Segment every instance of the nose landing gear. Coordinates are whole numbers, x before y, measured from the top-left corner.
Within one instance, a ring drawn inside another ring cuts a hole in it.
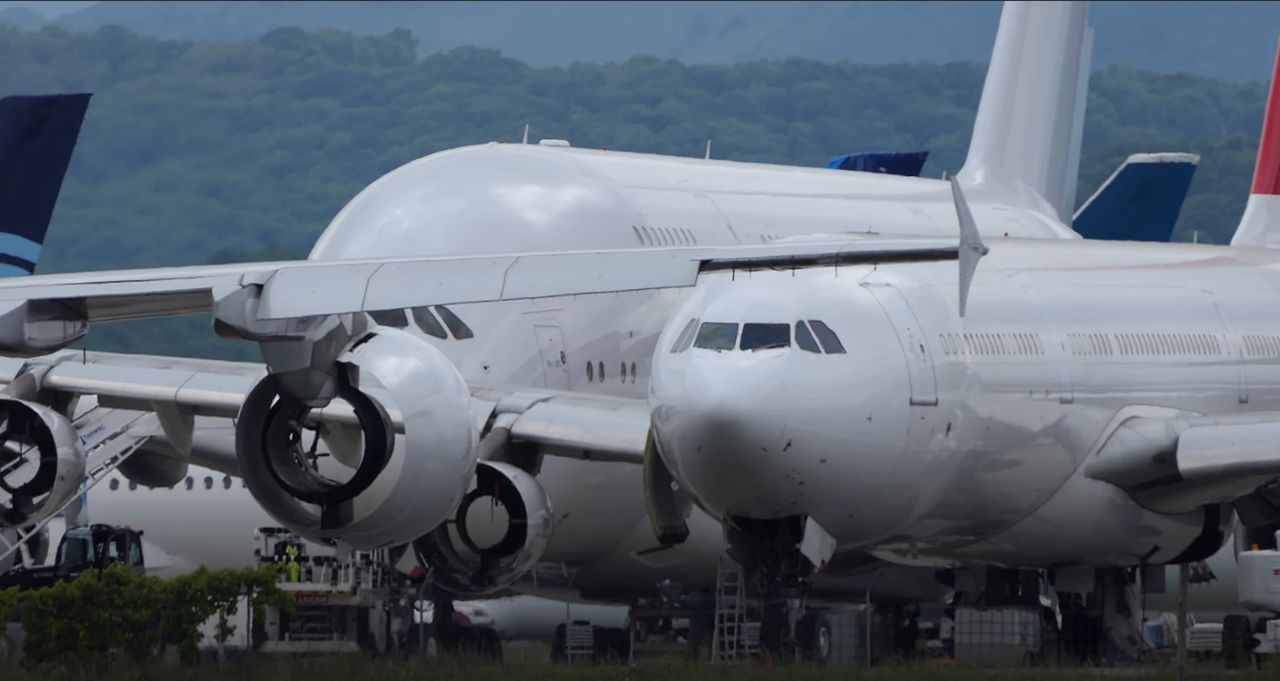
[[[760,646],[762,653],[780,662],[807,661],[821,663],[827,660],[831,652],[830,625],[821,612],[806,612],[806,600],[814,567],[813,563],[801,553],[800,547],[804,534],[805,518],[797,517],[766,520],[735,518],[725,524],[730,556],[754,579],[760,614]]]

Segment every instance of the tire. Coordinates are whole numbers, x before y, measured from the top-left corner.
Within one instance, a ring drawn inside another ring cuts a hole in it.
[[[829,620],[823,612],[811,612],[805,614],[797,624],[797,639],[806,662],[818,665],[826,665],[831,659],[833,647],[832,632]]]
[[[562,623],[555,628],[551,645],[551,662],[554,664],[566,664],[565,650],[566,644],[566,625]]]
[[[1240,669],[1248,664],[1249,654],[1253,647],[1253,628],[1251,620],[1245,615],[1236,614],[1224,617],[1222,632],[1222,652],[1224,667],[1228,669]]]

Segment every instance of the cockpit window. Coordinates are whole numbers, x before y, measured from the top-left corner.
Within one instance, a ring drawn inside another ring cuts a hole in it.
[[[689,320],[671,347],[671,353],[679,353],[687,350],[692,343],[695,333],[697,329],[699,320],[695,318]]]
[[[730,350],[734,348],[738,333],[738,323],[703,322],[699,328],[694,345],[699,348],[718,350]]]
[[[757,350],[790,347],[791,331],[789,324],[765,323],[744,323],[739,346],[740,350]]]
[[[834,331],[829,328],[823,321],[817,320],[807,320],[822,347],[827,354],[844,354],[846,351]]]
[[[414,321],[421,330],[428,335],[441,339],[446,339],[447,335],[444,328],[434,314],[426,307],[416,307],[411,309],[411,314]]]
[[[795,331],[796,343],[802,351],[820,354],[821,350],[813,336],[807,324],[801,320],[795,323]]]
[[[404,328],[408,325],[404,309],[393,309],[391,310],[380,310],[367,312],[377,325],[395,328]]]
[[[438,305],[434,308],[454,338],[458,340],[463,340],[473,338],[474,334],[470,328],[450,310],[444,306]]]

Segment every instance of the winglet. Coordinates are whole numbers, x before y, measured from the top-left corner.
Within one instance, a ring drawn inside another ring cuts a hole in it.
[[[1280,247],[1280,89],[1276,86],[1280,77],[1280,45],[1278,45],[1259,144],[1251,192],[1243,215],[1231,241],[1232,246]]]
[[[989,253],[989,248],[983,243],[975,221],[957,179],[952,176],[950,182],[959,224],[959,316],[964,317],[966,310],[968,293],[974,273],[980,259]]]

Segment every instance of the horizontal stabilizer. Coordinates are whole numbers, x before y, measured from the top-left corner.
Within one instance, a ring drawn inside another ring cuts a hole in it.
[[[34,270],[90,98],[89,94],[13,96],[0,99],[0,276],[29,274]]]
[[[1184,153],[1155,153],[1131,155],[1077,211],[1073,219],[1073,229],[1085,238],[1103,240],[1169,242],[1199,161],[1199,155]]]

